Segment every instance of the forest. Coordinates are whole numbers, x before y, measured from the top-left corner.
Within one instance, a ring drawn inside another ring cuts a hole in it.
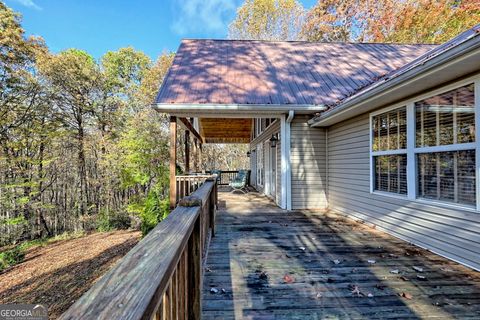
[[[168,214],[168,126],[167,117],[154,111],[151,106],[162,82],[174,58],[174,53],[166,52],[154,60],[139,50],[129,47],[107,52],[98,60],[82,49],[73,48],[59,52],[51,52],[41,37],[25,35],[20,16],[0,1],[0,246],[17,243],[24,240],[55,236],[67,232],[137,228],[145,234]],[[320,1],[307,11],[297,0],[245,0],[228,29],[229,38],[238,39],[418,43],[441,43],[480,22],[480,5],[477,0],[366,1],[362,0]],[[213,145],[204,147],[203,169],[236,169],[247,166],[247,146],[229,145]],[[179,136],[178,143],[183,144],[183,136]],[[181,160],[177,170],[182,171]]]

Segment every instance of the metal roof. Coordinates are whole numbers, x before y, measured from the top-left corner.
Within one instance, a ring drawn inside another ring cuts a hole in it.
[[[205,104],[238,105],[333,105],[343,100],[389,73],[413,61],[436,46],[428,45],[366,44],[340,43],[249,41],[241,40],[183,40],[179,48],[171,68],[164,81],[156,100],[158,104],[200,105]]]

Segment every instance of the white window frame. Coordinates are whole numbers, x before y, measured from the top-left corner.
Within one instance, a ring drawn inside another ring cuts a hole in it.
[[[469,211],[480,212],[480,74],[456,82],[425,93],[370,113],[369,122],[369,157],[370,179],[370,193],[378,195],[385,196],[424,203],[433,204],[440,206],[460,209]],[[474,84],[475,100],[475,142],[437,146],[421,147],[415,147],[416,138],[415,103],[422,100],[472,83]],[[447,152],[450,151],[461,151],[463,150],[475,150],[476,207],[465,205],[421,198],[418,197],[417,182],[417,154],[422,153]],[[381,151],[373,151],[373,117],[402,107],[406,107],[407,131],[407,149]],[[407,195],[374,190],[374,177],[375,173],[374,162],[374,157],[384,155],[394,155],[397,154],[407,154]]]

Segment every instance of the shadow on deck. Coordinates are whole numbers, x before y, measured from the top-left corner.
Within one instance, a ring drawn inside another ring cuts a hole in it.
[[[203,319],[340,319],[437,318],[441,319],[458,318],[480,319],[480,278],[479,274],[455,263],[390,236],[384,233],[333,214],[306,212],[301,211],[287,212],[278,208],[266,198],[254,193],[238,195],[222,192],[219,196],[220,209],[217,214],[217,232],[210,245],[205,271],[203,293]]]

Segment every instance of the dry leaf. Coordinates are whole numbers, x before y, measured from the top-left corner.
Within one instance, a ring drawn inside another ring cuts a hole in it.
[[[390,273],[394,274],[398,274],[399,272],[399,270],[397,269],[393,269],[395,270],[391,270]]]
[[[294,282],[294,278],[291,276],[287,274],[283,277],[284,282],[289,284]]]
[[[406,299],[411,300],[413,297],[410,293],[406,292],[402,292],[401,294],[401,298],[402,297]]]

